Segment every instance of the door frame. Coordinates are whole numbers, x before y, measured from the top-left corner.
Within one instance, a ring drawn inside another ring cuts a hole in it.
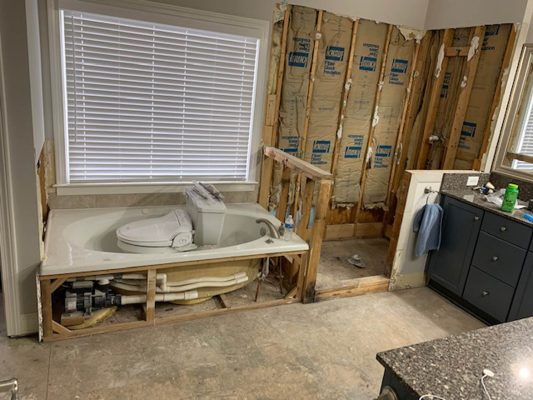
[[[2,58],[2,39],[0,35],[0,259],[1,267],[2,287],[7,334],[9,336],[16,334],[19,330],[19,306],[17,301],[19,288],[17,281],[17,268],[14,214],[13,202],[12,177],[10,165],[9,143],[7,130],[6,115],[6,107],[4,87],[3,61]]]

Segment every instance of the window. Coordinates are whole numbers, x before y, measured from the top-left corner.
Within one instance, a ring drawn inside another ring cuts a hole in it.
[[[527,179],[532,179],[533,169],[533,47],[530,45],[525,45],[523,50],[519,67],[515,80],[510,104],[507,112],[503,130],[503,134],[498,154],[497,163],[497,171],[518,176]]]
[[[261,114],[257,103],[260,61],[262,30],[242,29],[237,33],[229,33],[226,25],[223,30],[200,29],[190,26],[190,17],[178,20],[188,26],[170,23],[167,15],[164,23],[154,22],[154,16],[141,13],[132,19],[130,10],[125,18],[119,12],[105,13],[60,7],[58,11],[61,68],[62,110],[62,165],[61,184],[177,183],[198,180],[217,182],[248,182],[254,180],[253,157]],[[204,18],[199,25],[209,27]]]

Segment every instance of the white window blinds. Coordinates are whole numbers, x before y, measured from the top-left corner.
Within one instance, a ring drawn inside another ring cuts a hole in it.
[[[520,133],[520,138],[517,151],[519,153],[533,156],[533,94],[530,89],[528,99],[527,97],[526,113],[521,132]],[[533,164],[522,161],[515,160],[513,163],[513,168],[523,170],[533,170]]]
[[[195,179],[218,181],[243,181],[247,179],[252,122],[258,39],[87,13],[63,10],[62,14],[66,99],[67,130],[66,134],[67,178],[68,182],[187,181]]]

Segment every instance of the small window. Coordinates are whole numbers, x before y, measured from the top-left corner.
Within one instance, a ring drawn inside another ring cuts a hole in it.
[[[254,128],[254,102],[258,64],[259,42],[257,38],[77,11],[61,10],[59,14],[62,58],[64,125],[64,183],[173,182],[188,182],[194,180],[240,182],[250,180],[251,147]]]

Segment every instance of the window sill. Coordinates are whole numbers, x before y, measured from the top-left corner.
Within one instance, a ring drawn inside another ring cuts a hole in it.
[[[54,187],[58,196],[79,195],[95,195],[124,194],[182,193],[191,186],[192,182],[166,183],[152,183],[140,182],[138,183],[98,183],[56,184]],[[259,183],[256,182],[207,182],[214,185],[222,192],[247,192],[254,191]]]

